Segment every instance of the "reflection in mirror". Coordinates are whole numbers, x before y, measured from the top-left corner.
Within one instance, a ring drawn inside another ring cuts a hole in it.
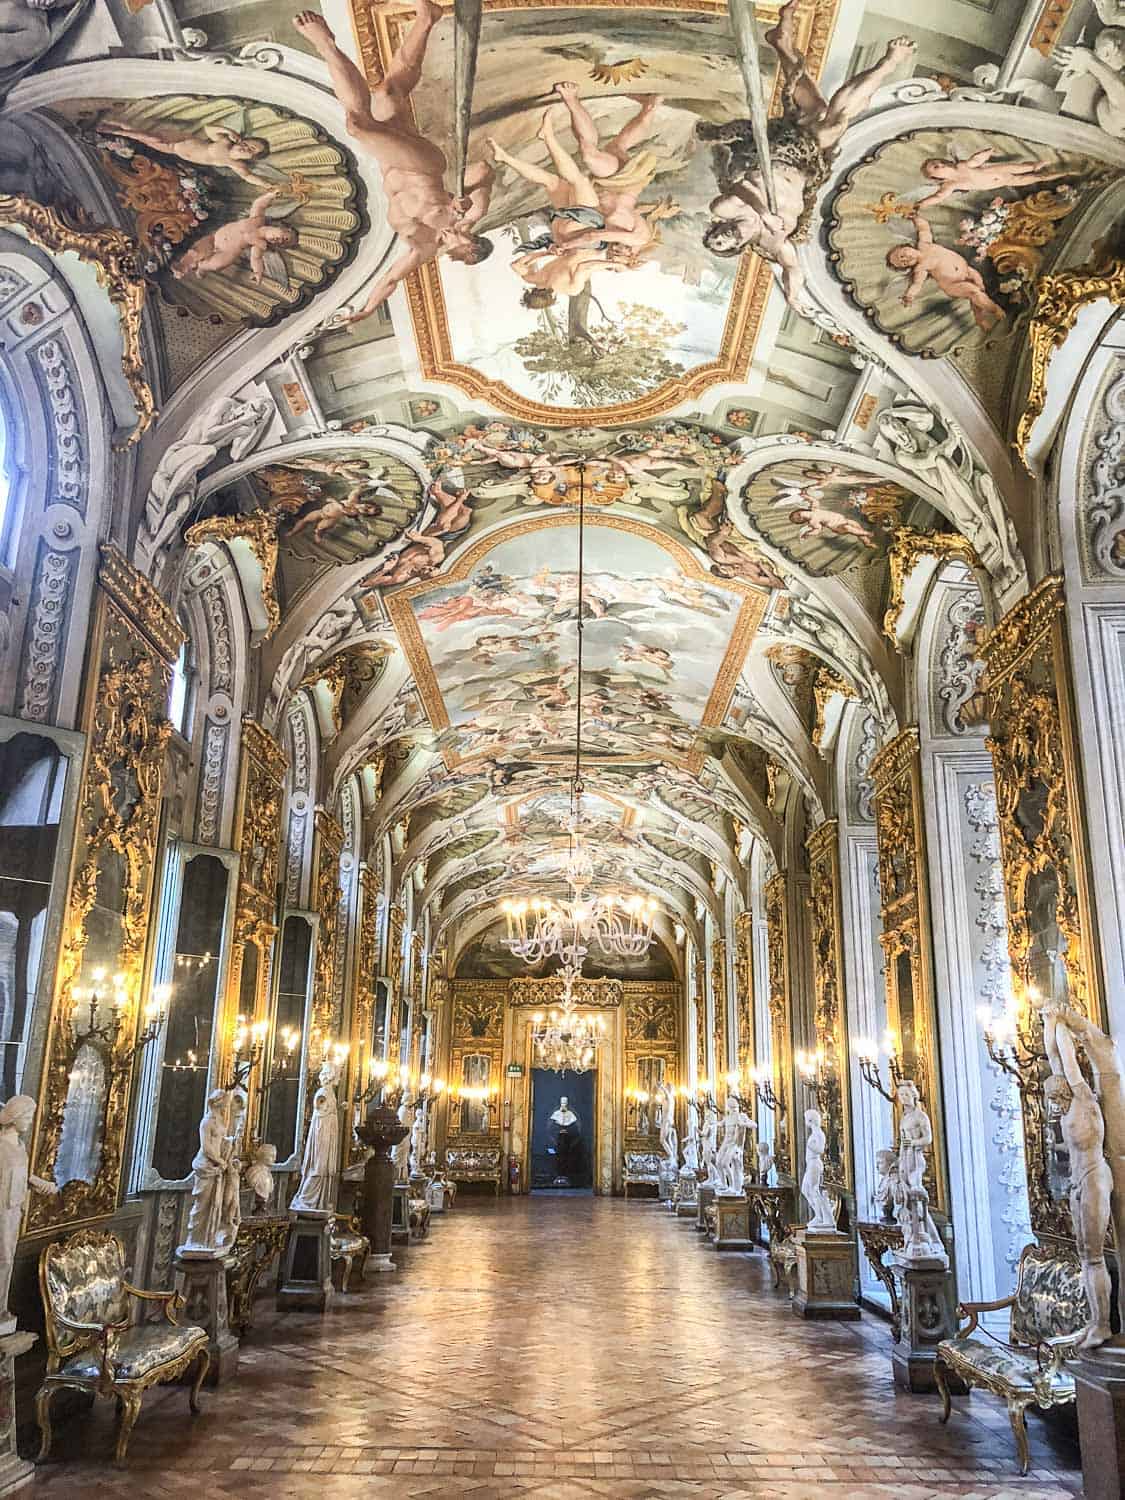
[[[245,942],[242,948],[242,958],[240,979],[238,1013],[251,1021],[256,1015],[257,1011],[258,982],[260,959],[259,949],[254,942]]]
[[[171,994],[160,1077],[152,1166],[166,1180],[181,1181],[190,1174],[199,1120],[203,1117],[217,998],[219,966],[216,956],[221,950],[229,877],[227,866],[213,855],[199,854],[185,861],[174,959],[171,968]]]
[[[57,847],[68,761],[54,742],[44,737],[20,733],[0,744],[0,1089],[5,1099],[20,1091],[27,1035],[42,964],[44,935]]]
[[[304,1032],[312,950],[312,927],[307,917],[290,913],[285,917],[280,951],[279,980],[272,1045],[278,1046],[282,1033],[289,1029],[300,1033]],[[306,1048],[299,1044],[276,1075],[266,1075],[272,1077],[264,1108],[263,1139],[277,1147],[278,1160],[285,1160],[296,1150],[300,1103],[302,1059]]]
[[[1025,908],[1030,936],[1028,955],[1028,981],[1047,999],[1061,1004],[1068,996],[1068,984],[1065,965],[1066,939],[1058,924],[1059,883],[1055,870],[1049,867],[1035,871],[1028,879],[1025,890]]]
[[[900,951],[895,958],[895,996],[896,1000],[899,1054],[907,1073],[913,1072],[916,1060],[916,1032],[915,999],[913,985],[913,971],[909,951]]]
[[[1070,1188],[1070,1166],[1069,1153],[1062,1134],[1061,1121],[1044,1106],[1043,1115],[1044,1151],[1045,1170],[1048,1192],[1053,1202],[1061,1203],[1068,1200]]]
[[[386,1051],[386,1040],[389,1011],[390,983],[387,978],[377,978],[375,982],[375,1002],[372,1023],[371,1049],[370,1056],[375,1059],[384,1058]]]
[[[665,1063],[664,1057],[640,1057],[637,1061],[637,1076],[638,1104],[636,1132],[643,1135],[654,1134],[659,1130],[655,1092],[664,1079]]]
[[[461,1086],[463,1090],[488,1090],[491,1064],[489,1055],[469,1054],[462,1057]],[[491,1114],[486,1100],[462,1099],[460,1130],[467,1133],[488,1133]]]
[[[107,1070],[104,1056],[92,1043],[84,1043],[78,1049],[70,1072],[61,1133],[53,1178],[61,1187],[74,1179],[90,1184],[95,1182],[101,1159],[107,1086]]]

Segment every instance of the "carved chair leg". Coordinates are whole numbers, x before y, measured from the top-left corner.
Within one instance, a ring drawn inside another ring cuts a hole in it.
[[[939,1354],[935,1359],[934,1370],[935,1383],[943,1404],[943,1411],[940,1419],[942,1423],[947,1423],[951,1414],[951,1394],[944,1362]]]
[[[142,1399],[140,1395],[132,1392],[122,1395],[122,1410],[119,1425],[115,1453],[115,1461],[118,1466],[124,1466],[128,1445],[133,1427],[140,1412]]]
[[[1026,1406],[1020,1402],[1009,1400],[1008,1407],[1010,1422],[1016,1443],[1021,1475],[1027,1476],[1030,1460],[1028,1438],[1026,1423]]]
[[[210,1350],[205,1347],[200,1353],[198,1368],[189,1393],[189,1406],[192,1413],[197,1414],[201,1411],[199,1397],[201,1388],[210,1366]]]
[[[349,1255],[344,1257],[341,1281],[341,1292],[347,1292],[348,1291],[353,1261],[353,1257]]]
[[[36,1414],[41,1436],[40,1448],[36,1460],[41,1463],[47,1460],[52,1443],[53,1437],[49,1408],[54,1391],[54,1387],[42,1387],[38,1392],[36,1398]]]

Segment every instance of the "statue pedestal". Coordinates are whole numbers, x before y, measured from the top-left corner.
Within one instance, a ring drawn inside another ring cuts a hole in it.
[[[1119,1334],[1099,1349],[1068,1363],[1066,1367],[1076,1382],[1077,1410],[1084,1487],[1083,1494],[1090,1500],[1125,1500],[1125,1337]]]
[[[185,1305],[179,1321],[201,1326],[207,1331],[210,1363],[205,1383],[210,1386],[216,1386],[235,1376],[239,1361],[239,1340],[230,1327],[226,1279],[227,1253],[209,1257],[186,1253],[181,1247],[174,1258],[175,1288],[184,1297]]]
[[[373,1152],[365,1163],[361,1218],[364,1232],[370,1241],[371,1251],[368,1268],[377,1272],[393,1272],[395,1268],[391,1255],[392,1235],[392,1196],[396,1169],[388,1153],[406,1137],[407,1127],[400,1122],[395,1111],[381,1104],[371,1108],[356,1132],[358,1139]]]
[[[957,1323],[953,1278],[947,1262],[942,1256],[925,1259],[909,1258],[896,1251],[891,1259],[902,1289],[898,1336],[892,1349],[892,1366],[895,1383],[901,1390],[919,1393],[935,1390],[934,1367],[938,1343],[956,1333]]]
[[[291,1223],[283,1256],[277,1292],[277,1307],[279,1311],[298,1310],[325,1312],[333,1300],[334,1292],[332,1277],[331,1244],[334,1216],[328,1213],[316,1214],[298,1213]]]
[[[679,1175],[678,1190],[675,1205],[676,1215],[681,1218],[695,1218],[697,1212],[698,1190],[698,1180],[694,1171],[682,1169]]]
[[[792,1304],[794,1312],[806,1319],[858,1320],[861,1312],[855,1300],[856,1258],[852,1237],[835,1230],[827,1231],[799,1228],[793,1235],[796,1253],[797,1285]]]
[[[716,1250],[735,1250],[744,1251],[754,1249],[754,1244],[751,1233],[749,1200],[744,1196],[718,1193],[714,1198],[715,1220],[713,1243]]]
[[[24,1488],[35,1474],[35,1464],[19,1457],[16,1446],[17,1426],[16,1418],[14,1364],[15,1358],[30,1349],[38,1341],[35,1333],[15,1331],[0,1336],[0,1496],[6,1496]]]
[[[715,1200],[715,1188],[700,1183],[697,1191],[696,1204],[696,1229],[700,1232],[705,1232],[707,1228],[707,1221],[706,1210]]]
[[[391,1239],[393,1243],[408,1243],[410,1239],[410,1191],[409,1184],[405,1182],[395,1182],[393,1186],[391,1228]]]
[[[443,1213],[446,1209],[444,1181],[440,1178],[435,1178],[430,1180],[427,1186],[425,1196],[431,1214]]]
[[[678,1176],[676,1166],[666,1159],[661,1164],[658,1174],[658,1196],[668,1207],[672,1206],[676,1191]]]

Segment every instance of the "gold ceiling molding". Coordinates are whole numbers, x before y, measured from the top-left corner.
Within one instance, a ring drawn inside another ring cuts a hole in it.
[[[858,700],[859,695],[855,687],[840,674],[825,666],[821,666],[816,673],[814,682],[815,719],[812,736],[812,742],[817,751],[821,750],[827,726],[827,707],[831,698],[838,694],[849,700]]]
[[[513,1007],[541,1007],[561,1003],[564,982],[560,975],[541,979],[518,977],[508,982],[508,1003]],[[575,1001],[581,1006],[605,1008],[619,1007],[624,999],[625,987],[623,980],[611,978],[579,979],[574,988]]]
[[[435,579],[420,580],[397,589],[384,603],[406,657],[424,708],[435,734],[441,734],[452,726],[412,605],[413,600],[469,578],[479,562],[496,548],[516,538],[543,530],[578,527],[575,513],[556,512],[549,515],[519,520],[481,538],[462,554],[448,572]],[[700,723],[700,729],[716,728],[723,723],[748,651],[769,603],[771,593],[736,579],[718,579],[704,569],[688,547],[647,524],[628,517],[600,513],[585,519],[586,530],[603,528],[645,538],[669,554],[685,575],[743,600],[726,651],[715,677]],[[661,752],[657,758],[698,774],[706,761],[705,752],[698,751],[685,758]],[[472,758],[462,758],[452,749],[442,752],[448,770],[473,764]],[[588,764],[631,763],[636,757],[586,755]],[[556,763],[559,757],[548,758],[547,763]]]
[[[406,277],[405,286],[421,372],[425,379],[447,382],[472,399],[487,401],[509,416],[545,427],[629,423],[655,418],[718,384],[743,380],[749,370],[773,280],[771,268],[755,253],[741,256],[731,294],[718,357],[632,401],[608,406],[564,407],[536,401],[454,359],[449,314],[437,263],[432,263]],[[382,79],[411,12],[408,7],[390,11],[375,0],[351,0],[353,25],[365,74],[372,85]],[[841,0],[803,0],[796,11],[806,68],[813,79],[821,73]],[[649,0],[618,0],[616,8],[651,12],[672,11],[708,17],[725,17],[729,11],[723,0],[671,0],[656,6]],[[604,9],[604,0],[483,0],[484,14],[518,11]],[[772,0],[755,8],[760,24],[775,23],[781,5]],[[782,78],[779,70],[774,87],[774,114],[782,113]]]
[[[137,412],[137,424],[123,443],[114,445],[119,450],[133,446],[151,426],[157,414],[152,390],[145,376],[141,334],[141,323],[147,285],[139,270],[143,252],[136,241],[118,229],[105,227],[75,229],[57,212],[24,195],[0,194],[0,221],[19,225],[33,244],[51,254],[72,253],[94,268],[98,282],[105,290],[118,315],[123,347],[121,366]]]
[[[1125,305],[1125,260],[1113,259],[1101,265],[1090,264],[1039,277],[1037,294],[1027,333],[1030,355],[1029,388],[1013,445],[1027,471],[1032,473],[1027,458],[1027,450],[1033,428],[1045,407],[1049,367],[1055,352],[1063,346],[1083,308],[1101,299],[1107,299],[1116,306]]]
[[[267,628],[254,644],[259,645],[272,636],[280,622],[280,612],[275,585],[278,557],[278,529],[281,519],[279,513],[257,512],[249,515],[213,517],[195,523],[185,533],[185,540],[190,548],[210,542],[226,544],[238,562],[236,543],[244,543],[260,568],[259,592],[267,619]]]
[[[887,556],[890,569],[890,601],[883,620],[883,630],[893,644],[898,645],[897,630],[905,602],[905,589],[914,568],[923,559],[960,561],[974,571],[980,568],[979,559],[970,542],[961,533],[920,532],[908,527],[897,527]]]

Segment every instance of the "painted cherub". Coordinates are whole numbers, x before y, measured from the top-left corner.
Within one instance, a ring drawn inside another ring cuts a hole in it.
[[[820,504],[810,493],[805,496],[806,503],[790,511],[790,520],[802,527],[800,538],[815,538],[825,534],[846,538],[850,537],[861,541],[866,547],[874,549],[877,545],[873,533],[856,518],[843,515]]]
[[[1045,159],[1034,161],[1023,160],[997,162],[993,160],[997,153],[995,148],[985,147],[963,160],[931,158],[922,163],[922,174],[939,185],[916,205],[919,210],[943,202],[958,193],[1023,187],[1065,175],[1065,170]]]
[[[438,570],[445,558],[445,546],[441,540],[408,528],[403,534],[411,544],[385,559],[378,569],[363,580],[363,587],[395,587],[412,581],[428,579]]]
[[[587,287],[595,270],[621,271],[626,268],[624,262],[611,260],[604,252],[592,249],[578,249],[561,253],[552,248],[534,250],[514,258],[512,267],[529,288],[520,299],[525,307],[540,310],[553,305],[559,295],[575,297]]]
[[[989,331],[1005,318],[1005,312],[989,296],[981,273],[970,265],[961,254],[936,242],[929,222],[916,212],[909,216],[916,235],[916,245],[902,244],[894,246],[887,254],[886,262],[893,270],[910,272],[910,282],[900,301],[908,308],[919,298],[928,278],[932,278],[943,294],[952,301],[963,300],[968,302],[975,322],[984,331]]]
[[[298,242],[297,232],[294,228],[269,222],[266,212],[280,195],[280,189],[272,189],[256,198],[244,218],[227,223],[204,236],[172,262],[172,273],[178,279],[226,270],[237,264],[243,255],[248,253],[253,281],[260,283],[267,271],[266,253],[295,246]]]
[[[268,187],[272,185],[269,179],[254,171],[249,164],[267,157],[270,148],[268,141],[261,137],[247,136],[223,124],[211,124],[202,126],[202,135],[144,130],[115,119],[104,119],[97,127],[100,133],[121,136],[194,165],[227,168],[244,180],[257,186]]]
[[[344,497],[323,496],[318,498],[314,508],[296,522],[289,534],[291,539],[312,526],[314,541],[323,541],[334,529],[339,522],[349,519],[377,518],[383,514],[383,507],[376,497],[395,498],[394,491],[378,484],[362,482],[353,486]]]

